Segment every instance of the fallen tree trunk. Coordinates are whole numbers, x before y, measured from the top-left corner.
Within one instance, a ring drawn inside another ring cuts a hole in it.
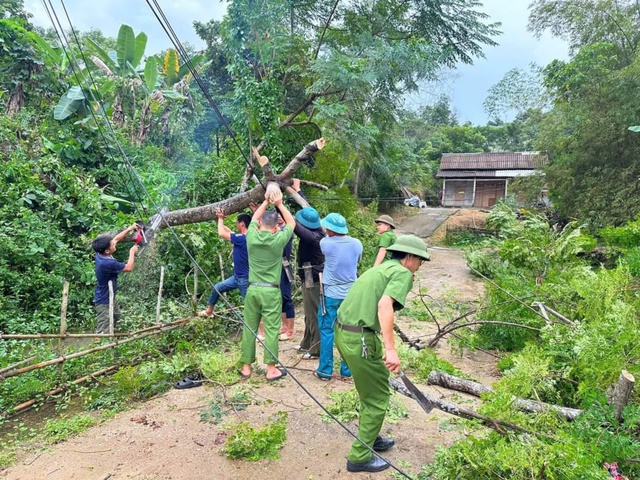
[[[299,168],[310,161],[313,155],[324,147],[325,143],[324,139],[320,138],[307,144],[294,158],[287,166],[282,173],[278,175],[273,172],[268,162],[262,166],[265,176],[261,184],[245,192],[240,193],[230,198],[211,204],[185,209],[163,212],[158,230],[168,227],[217,220],[217,209],[222,209],[227,215],[247,209],[251,203],[261,203],[264,198],[265,188],[268,182],[275,182],[284,191],[291,186],[293,175]],[[157,221],[156,216],[148,222],[152,224]],[[267,157],[258,157],[258,161]],[[153,231],[148,234],[153,236]]]
[[[432,403],[434,407],[449,414],[470,420],[478,420],[502,435],[506,435],[506,430],[510,430],[522,433],[533,435],[553,441],[556,441],[553,437],[526,429],[514,424],[500,420],[490,418],[475,411],[458,405],[453,403],[444,401],[424,392],[422,392],[428,401]],[[389,377],[388,381],[391,388],[408,397],[415,398],[399,378]]]
[[[440,371],[435,370],[430,373],[427,381],[431,385],[437,385],[449,389],[465,393],[479,397],[485,393],[496,393],[493,389],[482,384],[444,373]],[[513,405],[521,410],[532,413],[541,413],[547,411],[552,410],[558,415],[568,420],[574,420],[584,412],[582,410],[554,405],[528,399],[513,397]]]

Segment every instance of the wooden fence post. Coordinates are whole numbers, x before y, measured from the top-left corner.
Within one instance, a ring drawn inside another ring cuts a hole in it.
[[[114,317],[114,306],[115,298],[113,286],[113,282],[109,280],[108,284],[109,290],[109,333],[112,337],[115,332]]]
[[[164,266],[161,266],[160,276],[160,280],[158,293],[156,311],[156,324],[160,324],[160,314],[161,302],[163,285],[164,277]]]
[[[192,300],[192,307],[194,312],[197,313],[198,303],[198,273],[199,269],[197,264],[195,264],[194,269],[194,282]]]
[[[63,284],[63,290],[61,308],[60,335],[65,335],[67,332],[67,312],[68,306],[69,286],[69,282],[65,280]],[[61,338],[58,342],[58,354],[63,356],[64,350],[64,339]],[[59,378],[62,382],[64,362],[59,364]]]
[[[225,279],[224,269],[224,265],[222,255],[221,253],[218,253],[220,266],[220,270],[221,280],[224,281]]]

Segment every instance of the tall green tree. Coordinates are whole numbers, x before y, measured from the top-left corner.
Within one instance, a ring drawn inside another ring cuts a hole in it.
[[[265,2],[243,0],[230,2],[226,17],[222,21],[195,25],[209,46],[207,54],[213,65],[224,66],[223,70],[209,70],[207,75],[220,94],[226,94],[225,110],[233,120],[236,132],[245,132],[255,142],[264,141],[270,158],[277,164],[289,159],[303,141],[323,135],[343,146],[332,161],[346,162],[356,192],[365,171],[388,174],[388,170],[373,165],[386,165],[398,153],[398,147],[382,137],[397,120],[398,108],[405,93],[417,90],[419,80],[433,79],[441,67],[454,65],[460,62],[471,63],[474,57],[482,57],[482,46],[493,45],[498,25],[486,22],[487,16],[479,11],[480,3],[459,0],[417,1],[358,1],[346,3],[325,0],[317,2],[284,0]]]

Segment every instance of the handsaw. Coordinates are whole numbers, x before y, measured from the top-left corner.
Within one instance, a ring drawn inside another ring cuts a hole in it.
[[[426,413],[430,413],[436,405],[434,403],[427,399],[425,395],[408,379],[402,370],[399,374],[399,376],[403,382],[406,387],[421,407]]]

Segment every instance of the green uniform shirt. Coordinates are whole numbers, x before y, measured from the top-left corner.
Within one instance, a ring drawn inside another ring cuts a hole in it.
[[[395,233],[391,230],[387,230],[380,235],[378,243],[378,251],[382,247],[386,249],[395,243],[396,239]],[[390,254],[391,253],[387,252],[383,260],[384,261],[390,258]],[[376,256],[377,254],[378,252],[376,252]]]
[[[413,285],[413,274],[397,260],[390,260],[368,270],[359,278],[355,281],[338,311],[338,319],[343,324],[367,327],[377,332],[381,329],[378,316],[378,303],[382,296],[387,295],[394,299],[394,310],[398,310],[404,307],[406,297]]]
[[[395,243],[396,239],[395,233],[391,230],[387,230],[381,234],[378,243],[378,247],[384,247],[385,249]]]
[[[281,230],[279,230],[275,233],[259,229],[258,222],[252,221],[249,226],[246,237],[247,248],[249,260],[249,282],[262,282],[267,283],[280,284],[283,251],[289,240],[293,232],[291,226],[287,225]]]

